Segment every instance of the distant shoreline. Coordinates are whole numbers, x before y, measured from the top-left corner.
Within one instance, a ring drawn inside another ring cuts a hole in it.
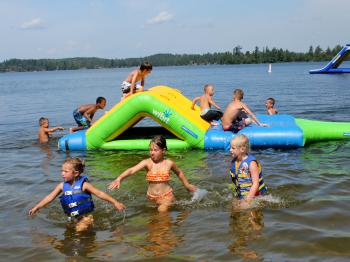
[[[46,71],[89,69],[124,68],[138,66],[144,61],[149,61],[155,66],[175,66],[198,65],[252,64],[274,63],[285,62],[306,62],[329,61],[341,50],[342,46],[338,45],[331,49],[328,47],[325,51],[318,46],[314,49],[311,45],[307,53],[299,53],[281,49],[274,48],[270,49],[266,47],[261,50],[257,47],[252,51],[242,52],[240,46],[234,47],[232,51],[216,53],[196,54],[159,54],[138,58],[113,59],[109,59],[93,57],[83,57],[56,59],[11,59],[3,61],[0,65],[0,72],[23,72]]]

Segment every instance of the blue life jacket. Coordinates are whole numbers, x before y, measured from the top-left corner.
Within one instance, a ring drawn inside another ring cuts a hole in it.
[[[249,169],[249,166],[252,161],[254,161],[257,163],[259,172],[259,187],[256,196],[261,195],[267,192],[267,189],[263,179],[261,166],[254,156],[249,154],[247,158],[241,162],[239,166],[238,166],[236,161],[232,161],[232,166],[230,170],[230,175],[233,183],[234,183],[236,190],[237,196],[239,199],[243,199],[248,194],[253,183]]]
[[[80,176],[72,186],[69,182],[64,182],[63,185],[62,195],[60,197],[60,201],[63,209],[66,215],[70,217],[76,217],[92,212],[94,209],[94,205],[92,199],[91,194],[83,191],[83,183],[89,180],[84,176]]]

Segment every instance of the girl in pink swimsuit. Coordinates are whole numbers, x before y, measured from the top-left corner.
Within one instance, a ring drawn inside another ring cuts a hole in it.
[[[126,170],[109,185],[109,189],[119,188],[122,180],[128,176],[132,175],[144,168],[147,170],[146,180],[149,182],[147,193],[148,199],[158,204],[158,212],[166,212],[168,209],[175,200],[172,189],[169,183],[171,171],[175,173],[188,191],[195,192],[197,188],[193,185],[189,183],[187,179],[179,167],[172,160],[163,158],[167,149],[165,137],[159,135],[153,138],[150,143],[150,158],[143,160],[136,165]]]

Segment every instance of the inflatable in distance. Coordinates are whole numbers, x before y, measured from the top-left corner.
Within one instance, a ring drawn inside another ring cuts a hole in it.
[[[312,70],[309,71],[310,74],[333,74],[346,73],[350,73],[350,68],[339,68],[340,64],[349,56],[350,52],[350,44],[349,44],[345,46],[344,46],[334,58],[324,67],[320,69]]]

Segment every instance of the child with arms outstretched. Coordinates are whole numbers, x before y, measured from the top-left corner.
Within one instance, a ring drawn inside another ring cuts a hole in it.
[[[94,206],[91,195],[92,194],[100,198],[113,204],[118,211],[123,210],[125,206],[107,194],[99,190],[89,183],[87,177],[81,175],[84,170],[84,163],[78,158],[68,158],[63,163],[61,172],[64,182],[59,183],[54,190],[29,211],[29,215],[31,216],[38,212],[42,208],[51,202],[61,193],[60,200],[63,210],[71,222],[76,222],[75,227],[78,232],[83,231],[92,225],[93,221],[93,217],[90,213],[94,210]]]
[[[169,184],[171,170],[175,173],[181,181],[186,189],[191,192],[195,192],[197,188],[194,185],[190,184],[181,170],[173,161],[164,157],[167,147],[165,138],[162,136],[155,136],[150,143],[150,158],[141,161],[141,162],[125,171],[119,176],[109,185],[109,189],[119,188],[122,180],[127,177],[134,174],[145,167],[147,171],[146,179],[149,183],[147,194],[149,200],[154,201],[158,206],[158,212],[166,212],[176,199],[173,194],[173,190]]]
[[[60,126],[52,127],[50,129],[49,124],[49,119],[45,117],[41,117],[39,120],[39,125],[38,136],[39,142],[43,144],[48,142],[51,134],[59,130],[61,131],[65,129],[64,128]]]

